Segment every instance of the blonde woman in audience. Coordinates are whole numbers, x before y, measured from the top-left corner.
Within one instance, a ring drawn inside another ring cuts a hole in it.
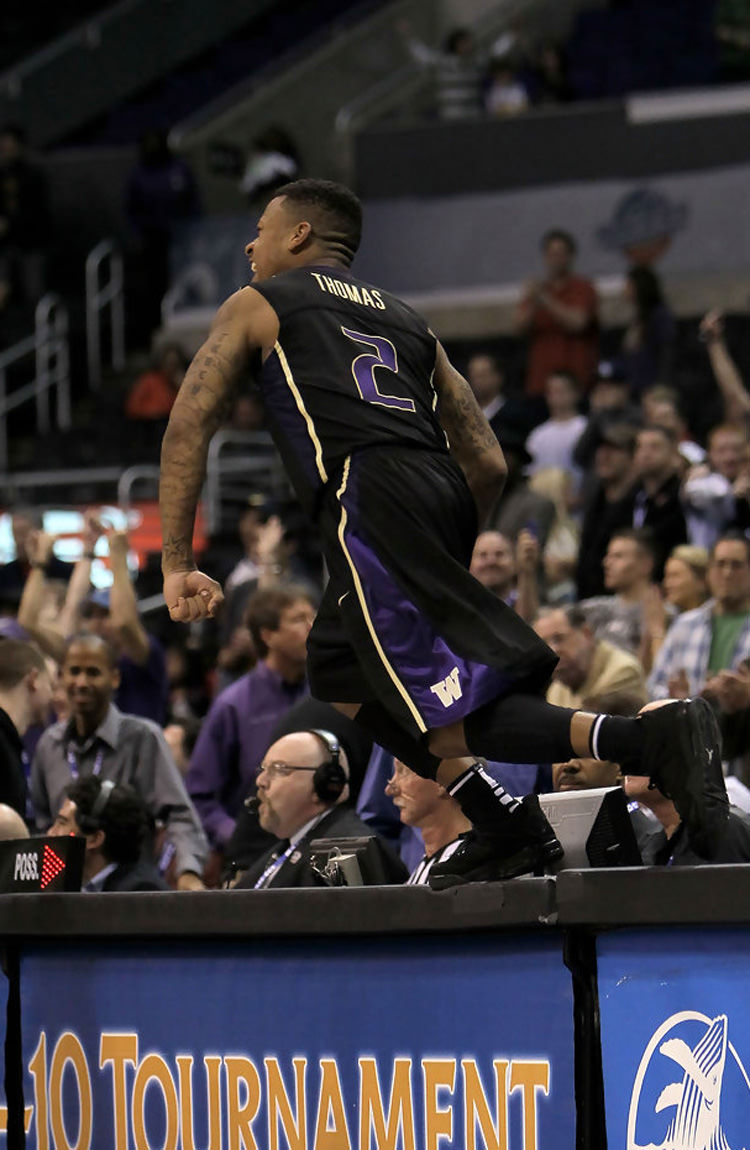
[[[646,672],[650,671],[656,656],[664,641],[667,629],[675,616],[699,607],[710,597],[708,582],[709,553],[705,548],[691,544],[683,544],[675,547],[667,560],[661,589],[656,586],[650,589],[644,603],[643,642],[642,658]]]
[[[569,509],[575,494],[573,476],[561,468],[542,468],[529,478],[529,489],[553,501],[556,513],[542,555],[545,584],[545,600],[550,606],[574,601],[576,597],[575,578],[580,538],[580,527],[572,517]]]

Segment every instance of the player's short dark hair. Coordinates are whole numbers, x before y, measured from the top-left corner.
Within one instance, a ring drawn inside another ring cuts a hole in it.
[[[40,650],[33,644],[26,641],[10,638],[0,638],[0,690],[10,690],[18,686],[29,672],[34,668],[43,672],[47,669],[44,657]]]
[[[352,261],[360,243],[362,226],[362,207],[358,198],[347,186],[331,181],[309,178],[304,178],[283,185],[274,192],[274,198],[284,197],[288,201],[310,212],[312,223],[321,241],[335,251],[348,265]]]
[[[559,241],[565,244],[570,254],[575,255],[577,251],[577,245],[576,241],[571,233],[563,229],[554,228],[546,231],[542,237],[540,244],[541,250],[545,251],[552,242]]]
[[[268,648],[262,637],[262,630],[276,631],[279,627],[282,612],[294,604],[301,600],[313,603],[309,590],[301,585],[289,583],[279,586],[257,591],[250,596],[245,609],[244,621],[251,635],[257,655],[262,659],[268,652]]]
[[[76,823],[83,834],[90,834],[101,828],[105,836],[101,851],[108,861],[120,864],[129,864],[137,862],[141,856],[150,827],[149,816],[142,798],[130,785],[118,784],[113,787],[102,810],[95,816],[91,815],[101,791],[102,781],[95,775],[78,778],[66,788],[66,794],[76,808]]]

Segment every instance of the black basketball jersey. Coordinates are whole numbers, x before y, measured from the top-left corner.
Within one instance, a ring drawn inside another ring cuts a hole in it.
[[[281,274],[252,286],[266,298],[280,319],[279,341],[260,369],[259,380],[267,412],[269,428],[302,505],[314,515],[321,490],[330,479],[335,479],[349,453],[373,446],[412,446],[446,452],[446,438],[436,415],[437,397],[432,381],[436,356],[436,339],[419,315],[392,295],[359,281],[343,268],[308,266]]]

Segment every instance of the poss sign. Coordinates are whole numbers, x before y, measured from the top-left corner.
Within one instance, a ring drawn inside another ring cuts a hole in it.
[[[40,837],[0,842],[0,893],[36,893],[42,891],[80,891],[86,840],[79,836],[62,837]]]

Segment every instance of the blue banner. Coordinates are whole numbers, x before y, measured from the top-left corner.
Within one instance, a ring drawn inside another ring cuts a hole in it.
[[[26,1104],[33,1107],[27,1146],[43,1149],[153,1150],[574,1150],[573,1009],[570,977],[562,962],[560,940],[540,935],[448,938],[426,935],[417,939],[264,940],[243,944],[134,946],[114,941],[108,946],[38,948],[21,959]]]
[[[748,930],[712,929],[616,932],[598,937],[598,973],[608,1146],[625,1150],[743,1150],[750,1145],[750,938]]]

